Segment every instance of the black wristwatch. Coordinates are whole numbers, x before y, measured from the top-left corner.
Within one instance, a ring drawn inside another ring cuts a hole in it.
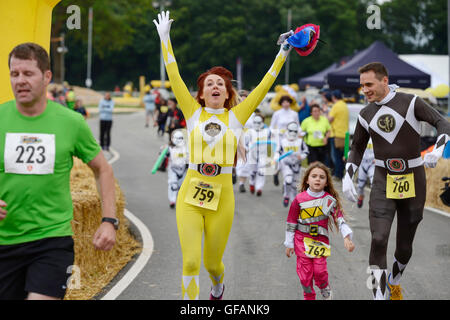
[[[115,218],[103,217],[101,221],[103,222],[101,223],[105,222],[108,222],[112,224],[113,224],[113,225],[116,231],[117,230],[119,229],[119,220]]]

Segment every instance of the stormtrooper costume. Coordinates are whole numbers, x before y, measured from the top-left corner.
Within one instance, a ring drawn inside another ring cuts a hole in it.
[[[271,155],[272,145],[270,142],[271,137],[271,133],[269,129],[264,127],[263,118],[259,115],[255,115],[253,119],[253,128],[247,131],[244,138],[245,147],[247,152],[247,162],[244,169],[249,173],[249,178],[250,192],[254,193],[256,189],[256,193],[259,197],[262,193],[262,189],[265,183],[265,177],[268,167],[270,166],[273,155]]]
[[[362,159],[358,173],[357,183],[358,201],[357,205],[360,209],[362,207],[364,195],[364,188],[368,179],[371,186],[372,185],[375,168],[375,156],[373,150],[373,146],[371,138],[368,143]]]
[[[179,189],[183,181],[187,171],[189,161],[188,150],[182,130],[175,130],[172,134],[171,140],[172,144],[169,148],[167,156],[169,158],[168,167],[168,197],[171,208],[174,208],[176,201]]]
[[[292,122],[287,125],[286,132],[280,142],[280,145],[278,149],[278,157],[279,157],[288,152],[292,151],[292,153],[280,160],[280,169],[282,173],[284,182],[283,185],[283,204],[286,208],[292,200],[293,201],[297,194],[297,187],[299,180],[301,165],[301,161],[306,158],[309,152],[306,143],[299,136],[299,127],[296,122]]]

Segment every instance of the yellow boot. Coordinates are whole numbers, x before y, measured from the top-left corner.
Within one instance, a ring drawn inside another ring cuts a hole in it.
[[[392,300],[403,300],[402,291],[402,289],[400,285],[394,285],[390,284],[389,280],[390,278],[390,274],[387,282],[387,286],[389,291],[389,299]]]

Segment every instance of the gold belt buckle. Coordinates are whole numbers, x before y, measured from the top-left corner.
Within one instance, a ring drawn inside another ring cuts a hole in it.
[[[318,225],[311,224],[310,226],[310,230],[309,234],[312,236],[318,236]]]

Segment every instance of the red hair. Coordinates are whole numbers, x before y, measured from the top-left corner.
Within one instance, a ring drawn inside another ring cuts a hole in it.
[[[196,99],[202,107],[205,107],[205,101],[199,97],[203,94],[203,89],[205,80],[208,75],[214,74],[220,76],[224,80],[226,89],[229,97],[224,103],[224,107],[229,110],[235,105],[235,92],[233,89],[232,82],[233,76],[231,72],[227,69],[221,66],[217,66],[212,68],[205,72],[200,75],[197,80],[198,91],[196,97]]]

